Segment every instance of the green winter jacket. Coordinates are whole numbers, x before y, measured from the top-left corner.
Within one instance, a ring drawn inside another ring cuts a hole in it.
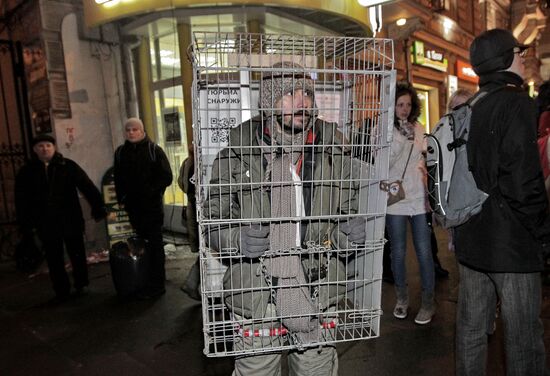
[[[255,118],[231,130],[228,148],[221,151],[214,162],[205,209],[205,223],[210,230],[206,240],[210,244],[208,236],[215,237],[220,249],[237,252],[239,248],[240,226],[277,219],[271,217],[269,182],[263,182],[268,162],[261,153],[267,151],[264,146],[260,146],[260,139],[263,135],[261,119]],[[303,197],[307,214],[302,223],[302,247],[317,246],[337,248],[335,242],[345,236],[335,230],[338,219],[345,221],[350,213],[355,215],[357,206],[356,199],[359,185],[351,179],[351,156],[344,150],[343,139],[335,124],[317,120],[313,125],[314,142],[309,146],[304,147],[302,172]],[[228,268],[224,277],[224,301],[234,313],[249,318],[262,318],[271,295],[259,260],[235,259],[233,264]],[[336,257],[324,254],[312,254],[301,261],[307,276],[317,275],[322,281],[328,282],[312,293],[321,310],[335,304],[345,295],[345,269],[341,261]],[[326,265],[326,274],[322,275],[310,265]],[[321,257],[323,261],[312,261],[310,257]],[[276,146],[267,146],[270,150]]]
[[[214,162],[204,214],[204,219],[210,228],[219,232],[221,249],[239,250],[239,224],[260,223],[262,219],[267,221],[275,219],[271,217],[269,182],[264,182],[267,161],[261,153],[267,152],[264,146],[260,146],[262,121],[258,116],[231,130],[228,147],[221,151]],[[302,225],[302,245],[311,242],[316,245],[331,245],[331,234],[338,217],[356,213],[358,184],[351,179],[350,155],[344,149],[341,133],[337,129],[337,124],[316,120],[312,130],[315,135],[314,144],[304,147],[303,176],[304,198],[307,214]],[[307,179],[307,168],[311,176]]]

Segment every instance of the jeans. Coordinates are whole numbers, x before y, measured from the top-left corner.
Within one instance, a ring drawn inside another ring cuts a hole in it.
[[[456,344],[456,375],[486,375],[486,366],[488,333],[490,333],[494,322],[497,298],[501,303],[501,316],[503,321],[506,358],[506,376],[528,375],[533,376],[542,376],[545,372],[545,351],[543,339],[543,325],[539,317],[541,309],[541,284],[540,273],[488,273],[476,271],[465,266],[459,265],[460,280],[457,313]]]
[[[391,248],[391,258],[392,270],[395,281],[395,287],[398,289],[406,289],[407,285],[406,270],[407,221],[411,223],[413,242],[419,264],[421,278],[422,290],[423,294],[433,294],[434,288],[434,266],[431,249],[431,231],[428,224],[426,214],[421,214],[412,216],[400,215],[386,215],[386,226]]]

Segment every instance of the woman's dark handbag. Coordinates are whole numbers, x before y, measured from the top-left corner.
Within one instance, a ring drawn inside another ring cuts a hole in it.
[[[124,297],[132,295],[138,292],[144,288],[148,279],[149,265],[146,249],[148,245],[146,240],[138,237],[131,237],[126,240],[117,242],[113,245],[109,253],[109,259],[114,285],[118,295]]]
[[[391,182],[385,181],[380,181],[380,189],[388,193],[387,202],[387,206],[390,206],[402,200],[406,197],[404,189],[402,183],[408,166],[414,145],[414,141],[411,146],[405,166],[400,180],[396,180]]]
[[[397,180],[392,182],[386,182],[384,181],[380,183],[381,190],[386,191],[388,194],[387,202],[387,206],[390,206],[402,200],[406,197],[404,189],[402,185],[402,180]]]

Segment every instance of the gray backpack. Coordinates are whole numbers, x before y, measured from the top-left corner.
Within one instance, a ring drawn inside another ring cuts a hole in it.
[[[437,223],[446,228],[451,228],[462,224],[481,211],[482,205],[489,195],[478,188],[469,166],[466,147],[469,136],[471,118],[473,106],[497,90],[489,91],[480,91],[466,103],[455,108],[437,123],[433,132],[426,135],[427,141],[428,196]]]

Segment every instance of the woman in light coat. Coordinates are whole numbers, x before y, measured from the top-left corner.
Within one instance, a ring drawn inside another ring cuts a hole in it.
[[[391,257],[392,269],[395,281],[396,303],[393,314],[397,319],[404,319],[408,316],[409,300],[407,284],[406,265],[407,222],[411,224],[413,241],[419,265],[422,289],[422,305],[415,318],[415,323],[422,325],[428,324],[435,313],[434,292],[434,267],[431,248],[431,230],[428,224],[427,217],[430,213],[427,197],[426,182],[425,154],[426,144],[424,136],[424,127],[417,120],[420,113],[420,103],[416,92],[412,86],[407,83],[398,84],[396,92],[395,125],[391,147],[390,159],[389,182],[401,181],[406,198],[387,206],[386,226],[391,246]]]

